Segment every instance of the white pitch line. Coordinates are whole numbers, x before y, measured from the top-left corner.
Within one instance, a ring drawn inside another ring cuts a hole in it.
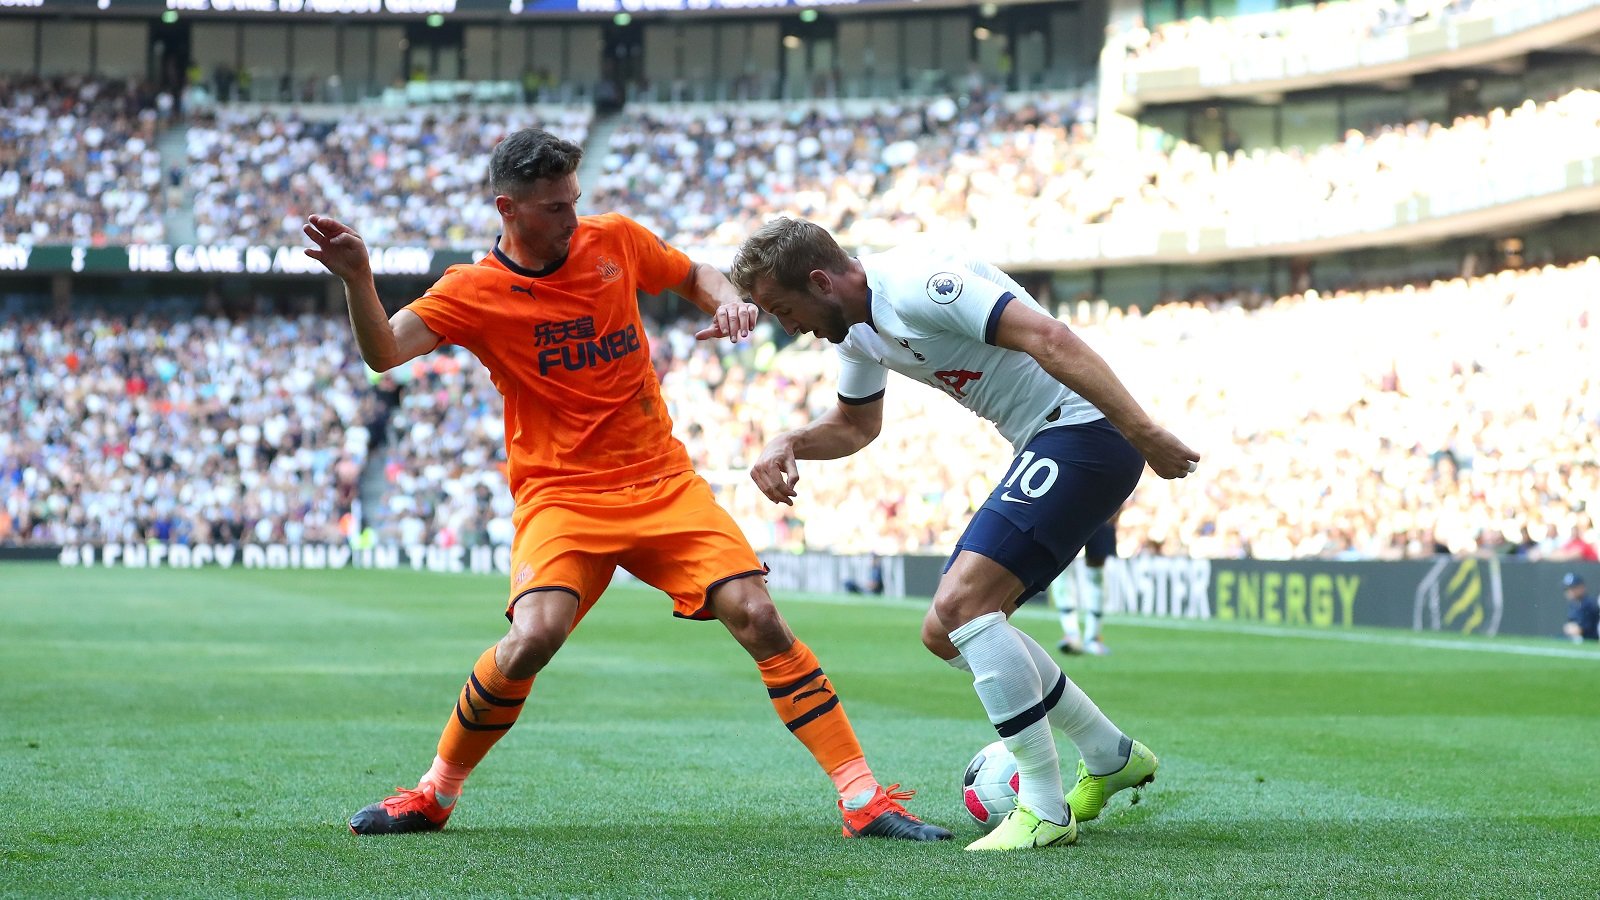
[[[1201,620],[1152,618],[1117,615],[1108,619],[1118,625],[1188,631],[1207,631],[1372,644],[1600,661],[1600,652],[1579,647],[1544,647],[1495,642],[1492,638],[1477,642],[1417,636],[1407,632],[1389,634],[1335,630],[1314,630]],[[790,593],[779,591],[779,605],[795,602],[845,606],[871,606],[897,608],[921,615],[926,612],[926,600],[859,595],[838,596]],[[1039,605],[1039,598],[1020,608],[1017,615],[1029,619],[1056,619],[1055,611]]]
[[[1491,643],[1493,637],[1480,642],[1422,637],[1409,633],[1389,634],[1324,630],[1306,630],[1247,624],[1227,624],[1205,621],[1132,617],[1118,617],[1115,621],[1120,625],[1177,630],[1241,633],[1265,636],[1328,640],[1371,644],[1418,647],[1600,661],[1600,653],[1578,647],[1542,647],[1508,643]]]

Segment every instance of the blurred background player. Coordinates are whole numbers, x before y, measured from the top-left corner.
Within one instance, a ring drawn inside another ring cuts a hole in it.
[[[1105,656],[1109,651],[1104,643],[1101,631],[1105,588],[1105,566],[1108,559],[1116,556],[1116,524],[1118,516],[1114,516],[1094,531],[1084,546],[1081,556],[1050,584],[1050,595],[1059,615],[1063,635],[1058,644],[1058,651],[1068,655],[1086,653]]]
[[[878,555],[872,554],[867,574],[865,580],[858,580],[854,578],[846,578],[841,585],[847,593],[855,594],[882,595],[884,591],[884,584],[882,560]]]
[[[1600,604],[1595,597],[1589,594],[1582,576],[1575,572],[1568,572],[1563,577],[1564,591],[1569,604],[1568,618],[1563,627],[1563,634],[1575,643],[1586,641],[1600,641]]]
[[[807,332],[838,344],[837,403],[808,424],[780,434],[767,444],[751,469],[751,477],[768,500],[793,505],[800,459],[837,459],[861,451],[881,433],[889,369],[939,389],[993,425],[1017,452],[1011,467],[967,525],[948,560],[923,625],[923,644],[948,664],[969,674],[991,724],[1017,760],[1020,783],[1016,806],[989,834],[966,847],[975,851],[1018,850],[1069,844],[1077,838],[1077,819],[1095,819],[1109,795],[1154,779],[1157,757],[1114,725],[1038,644],[1008,621],[1019,605],[1048,587],[1091,535],[1129,497],[1147,464],[1164,479],[1183,478],[1195,470],[1199,455],[1148,416],[1103,359],[1061,322],[1045,314],[1025,289],[998,268],[975,258],[903,248],[851,258],[824,228],[803,220],[777,218],[746,240],[733,261],[732,277],[739,290],[775,317],[790,335]],[[1053,727],[1061,729],[1079,749],[1078,782],[1065,798]]]
[[[951,832],[921,822],[899,805],[910,793],[877,784],[833,687],[813,653],[793,635],[767,594],[762,566],[748,542],[692,466],[673,429],[643,335],[637,292],[671,289],[715,318],[699,337],[745,337],[758,314],[714,267],[693,261],[641,226],[620,214],[578,217],[580,147],[536,128],[514,131],[495,147],[487,170],[503,231],[490,253],[476,264],[451,267],[423,296],[389,318],[378,299],[365,242],[350,228],[326,216],[312,216],[303,231],[317,246],[305,252],[343,280],[351,324],[365,362],[383,372],[450,342],[470,349],[489,370],[504,399],[511,490],[517,501],[507,635],[480,656],[449,715],[432,765],[416,785],[359,811],[348,825],[362,836],[443,829],[470,773],[517,720],[534,680],[606,589],[619,566],[669,595],[678,618],[720,621],[755,660],[776,712],[836,785],[846,837],[878,836],[916,840],[946,839]]]

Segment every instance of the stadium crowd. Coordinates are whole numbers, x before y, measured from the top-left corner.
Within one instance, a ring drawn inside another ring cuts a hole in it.
[[[980,227],[991,216],[991,196],[1018,193],[1040,195],[1043,187],[1019,175],[1078,169],[1090,150],[1089,126],[1077,122],[1078,108],[1068,99],[1045,97],[1018,105],[977,104],[963,111],[949,97],[901,104],[783,110],[669,109],[627,113],[611,138],[594,202],[637,218],[679,245],[733,247],[769,217],[784,212],[805,216],[833,230],[843,242],[877,246],[934,225]]]
[[[1069,316],[1171,427],[1206,455],[1200,479],[1145,483],[1120,523],[1128,546],[1206,556],[1419,556],[1437,551],[1594,555],[1600,404],[1588,362],[1598,350],[1584,300],[1600,291],[1600,262],[1527,271],[1415,287],[1289,296],[1270,303],[1171,303],[1141,315],[1080,303]],[[480,366],[459,348],[440,351],[368,383],[341,319],[0,321],[0,541],[342,541],[363,524],[388,543],[503,544],[510,538],[499,399]],[[1600,157],[1600,92],[1579,88],[1551,101],[1440,123],[1397,124],[1320,148],[1209,153],[1183,142],[1121,154],[1096,154],[1084,110],[1069,96],[820,105],[802,109],[661,107],[625,112],[605,148],[584,206],[626,212],[683,248],[732,247],[771,214],[804,214],[861,248],[896,243],[916,233],[960,241],[996,233],[1063,235],[1104,223],[1162,231],[1201,221],[1229,227],[1282,228],[1287,211],[1359,224],[1368,213],[1426,197],[1437,212],[1566,177],[1566,160]],[[946,549],[1009,459],[1009,448],[981,424],[930,443],[933,420],[951,412],[935,392],[893,387],[884,435],[848,461],[809,464],[798,507],[772,507],[751,487],[744,470],[769,438],[832,405],[832,353],[807,339],[789,343],[771,328],[749,346],[696,345],[691,322],[655,327],[651,343],[683,441],[758,547],[889,553]],[[488,148],[504,130],[537,123],[582,142],[592,122],[588,108],[307,113],[225,105],[188,116],[186,181],[200,243],[297,244],[304,215],[320,208],[357,224],[371,246],[407,243],[482,249],[493,236],[494,214],[483,187]],[[159,127],[177,117],[170,98],[134,84],[77,78],[0,81],[0,243],[161,241],[169,188],[155,144]],[[370,452],[380,496],[357,509]]]
[[[1064,243],[1105,224],[1144,234],[1191,229],[1197,221],[1237,234],[1310,236],[1370,230],[1407,203],[1424,203],[1434,216],[1564,189],[1568,163],[1600,156],[1600,92],[1577,88],[1552,100],[1441,122],[1394,123],[1320,147],[1210,151],[1169,137],[1118,153],[1098,152],[1077,95],[977,97],[964,108],[949,96],[899,103],[822,104],[810,107],[655,107],[625,111],[600,155],[600,174],[586,184],[588,208],[623,211],[685,248],[727,251],[774,213],[804,214],[858,247],[889,246],[915,235],[986,246],[1046,234]],[[373,245],[416,244],[479,251],[494,237],[495,219],[483,185],[488,150],[504,130],[537,123],[582,142],[593,117],[588,107],[391,111],[346,109],[328,118],[270,107],[224,107],[195,112],[188,120],[184,196],[200,244],[295,245],[306,214],[323,209],[358,224]],[[0,114],[8,141],[0,142],[0,238],[28,241],[122,242],[160,240],[167,194],[153,137],[161,114],[145,92],[93,81],[22,84]],[[118,99],[86,110],[83,96]]]
[[[1231,299],[1162,305],[1143,315],[1083,301],[1063,314],[1109,360],[1153,413],[1204,454],[1199,476],[1171,483],[1147,476],[1120,520],[1124,548],[1202,556],[1397,558],[1448,552],[1596,558],[1595,500],[1600,497],[1600,392],[1591,363],[1600,352],[1591,300],[1600,290],[1600,260],[1398,288],[1287,296],[1252,308]],[[92,323],[65,331],[49,324],[8,322],[0,330],[0,487],[10,540],[37,543],[106,539],[342,540],[370,442],[384,494],[364,515],[382,542],[498,545],[510,540],[500,401],[481,366],[459,348],[447,348],[367,384],[342,319]],[[746,468],[768,439],[834,404],[832,349],[807,337],[787,344],[768,321],[747,345],[697,344],[692,320],[651,329],[650,342],[678,430],[697,464],[757,547],[887,553],[944,551],[1009,463],[1010,447],[976,418],[963,430],[943,427],[955,408],[937,391],[891,379],[883,434],[866,450],[848,460],[805,463],[796,507],[774,507],[749,483]]]
[[[0,75],[0,243],[44,244],[71,243],[94,246],[161,241],[165,234],[164,215],[168,207],[168,183],[155,142],[160,126],[175,115],[173,97],[137,83],[82,77],[39,78]]]
[[[684,246],[734,246],[759,223],[780,212],[799,213],[833,230],[846,245],[889,246],[915,234],[964,243],[1046,234],[1064,239],[1098,223],[1156,231],[1187,231],[1197,222],[1232,230],[1298,234],[1303,226],[1357,232],[1409,201],[1426,200],[1435,214],[1563,188],[1567,162],[1600,154],[1600,92],[1580,88],[1548,102],[1460,118],[1450,125],[1416,122],[1345,134],[1344,141],[1311,150],[1292,148],[1211,153],[1185,141],[1114,154],[1095,151],[1092,127],[1077,120],[1081,110],[1064,98],[993,104],[960,112],[948,99],[850,117],[815,109],[805,112],[632,114],[613,135],[596,202],[626,212]]]
[[[549,115],[534,110],[416,109],[401,113],[345,110],[332,119],[307,119],[298,114],[241,107],[220,107],[196,116],[187,131],[187,184],[193,196],[197,239],[200,244],[298,245],[305,217],[314,212],[332,213],[358,225],[370,246],[415,245],[484,248],[498,222],[485,188],[489,149],[506,132],[537,124],[580,143],[587,137],[591,111],[571,106]]]
[[[509,545],[513,534],[511,519],[513,507],[504,472],[504,424],[502,399],[480,364],[463,348],[448,346],[388,373],[379,383],[380,389],[392,393],[388,435],[374,461],[382,463],[383,498],[368,520],[379,542],[404,546],[431,544],[447,546]]]
[[[380,396],[368,388],[343,321],[311,316],[230,322],[224,319],[84,318],[63,325],[38,318],[0,323],[0,542],[56,544],[157,541],[188,544],[338,542],[345,539],[370,438],[367,425],[380,419]]]
[[[1398,558],[1449,552],[1595,557],[1594,503],[1600,496],[1600,389],[1590,363],[1600,351],[1590,300],[1600,288],[1600,259],[1578,265],[1439,282],[1426,286],[1285,297],[1252,311],[1236,301],[1166,304],[1145,315],[1074,309],[1073,326],[1104,354],[1156,416],[1205,454],[1200,477],[1168,482],[1147,476],[1119,522],[1126,548],[1203,556]],[[957,433],[943,424],[955,409],[935,391],[891,379],[884,432],[868,450],[844,461],[805,463],[796,511],[812,546],[844,552],[935,550],[951,547],[967,517],[1006,469],[1012,452],[983,422]],[[752,447],[833,404],[830,351],[801,342],[766,366],[706,379],[709,395],[696,400],[696,372],[665,388],[680,418],[719,436],[724,455]],[[753,536],[772,535],[767,545],[782,545],[780,513],[720,457],[701,455],[706,472],[725,471],[733,510]],[[718,423],[717,410],[736,411]]]

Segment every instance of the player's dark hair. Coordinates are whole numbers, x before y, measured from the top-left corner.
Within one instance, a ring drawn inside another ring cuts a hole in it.
[[[835,274],[847,271],[850,257],[824,228],[806,220],[780,217],[763,225],[747,238],[737,253],[731,267],[730,279],[742,295],[749,296],[756,281],[764,277],[771,279],[777,287],[787,290],[804,290],[811,270],[820,269]]]
[[[582,147],[537,128],[526,128],[507,135],[492,151],[489,168],[489,187],[496,196],[520,197],[539,179],[562,178],[577,171],[583,155]]]

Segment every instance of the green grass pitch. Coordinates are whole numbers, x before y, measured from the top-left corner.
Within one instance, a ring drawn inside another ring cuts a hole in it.
[[[829,671],[880,778],[919,789],[912,810],[955,829],[958,840],[930,846],[841,839],[830,783],[775,718],[751,662],[718,625],[673,620],[665,597],[642,588],[613,588],[538,681],[520,722],[474,775],[451,826],[442,834],[356,839],[343,824],[350,813],[420,775],[472,660],[503,633],[504,579],[405,572],[116,571],[0,566],[0,896],[301,897],[513,896],[836,897],[1600,897],[1600,655],[1564,651],[1556,641],[1449,641],[1407,644],[1405,635],[1356,632],[1354,641],[1111,622],[1112,657],[1071,660],[1065,668],[1115,720],[1162,756],[1161,776],[1136,807],[1120,795],[1072,848],[986,856],[961,851],[978,833],[959,807],[957,781],[969,756],[994,737],[966,680],[925,653],[917,639],[923,601],[852,603],[780,594],[780,606]],[[1017,622],[1051,647],[1056,623],[1041,611],[1024,611]]]

